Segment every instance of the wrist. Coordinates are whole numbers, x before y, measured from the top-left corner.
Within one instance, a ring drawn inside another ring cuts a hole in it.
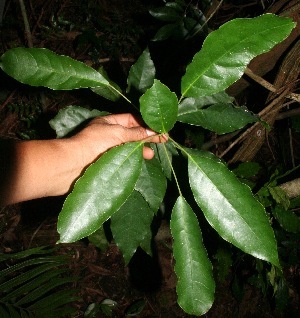
[[[57,139],[53,140],[41,140],[23,141],[12,143],[11,147],[14,151],[8,163],[9,167],[6,178],[5,193],[4,204],[10,204],[33,199],[49,196],[54,196],[66,194],[71,188],[74,182],[80,175],[83,167],[80,164],[80,160],[78,156],[79,151],[75,151],[76,145],[72,140],[66,139]]]

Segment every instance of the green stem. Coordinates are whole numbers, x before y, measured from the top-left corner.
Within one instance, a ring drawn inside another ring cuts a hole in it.
[[[169,156],[165,145],[163,142],[163,145],[166,155],[168,161],[171,168],[172,172],[174,176],[175,181],[179,192],[179,195],[182,196],[182,194],[179,184],[175,171],[173,167]],[[171,140],[173,141],[172,138]]]
[[[168,138],[172,141],[176,148],[177,148],[181,151],[183,152],[188,156],[190,155],[185,151],[184,147],[183,147],[179,144],[173,139],[169,136]]]
[[[135,105],[121,92],[111,85],[109,84],[108,86],[112,88],[114,90],[122,97],[130,104],[138,111],[139,111],[139,108]]]

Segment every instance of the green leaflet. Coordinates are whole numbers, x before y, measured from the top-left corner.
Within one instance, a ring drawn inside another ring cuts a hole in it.
[[[88,236],[88,240],[99,249],[103,251],[104,251],[108,248],[109,244],[109,242],[106,236],[104,226],[100,226],[100,228]]]
[[[143,118],[146,124],[152,129],[157,132],[162,133],[166,133],[172,129],[177,119],[178,107],[178,102],[176,94],[170,91],[169,88],[157,80],[154,80],[154,84],[151,88],[147,90],[145,94],[141,96],[140,101],[140,110]]]
[[[80,124],[84,123],[87,119],[91,119],[95,117],[110,114],[107,112],[100,111],[96,109],[90,110],[83,107],[70,105],[60,110],[54,118],[49,121],[50,126],[56,131],[57,138],[61,138],[66,136],[79,126]]]
[[[60,242],[73,242],[89,235],[97,230],[113,213],[117,211],[132,192],[141,170],[143,156],[142,152],[143,146],[143,142],[132,142],[113,148],[101,156],[96,162],[89,166],[82,177],[76,182],[73,190],[67,198],[59,215],[57,228],[60,235]]]
[[[163,6],[165,7],[154,8],[149,10],[149,13],[154,17],[159,20],[167,22],[175,22],[179,19],[181,18],[180,11],[181,8],[179,6],[179,10],[169,6]]]
[[[120,87],[117,84],[110,80],[105,70],[102,65],[98,70],[99,73],[108,81],[109,85],[99,85],[101,86],[91,88],[92,91],[97,94],[107,99],[115,102],[116,101],[119,99],[122,93],[122,91]]]
[[[138,59],[135,64],[131,66],[128,77],[127,82],[128,86],[127,88],[127,92],[131,91],[131,87],[133,87],[138,91],[142,93],[143,93],[154,84],[155,72],[156,72],[154,64],[152,60],[148,49],[146,49],[141,55]]]
[[[166,178],[163,173],[161,165],[157,159],[153,158],[152,160],[145,160],[143,161],[141,173],[137,182],[135,186],[135,190],[139,191],[147,202],[152,210],[156,213],[165,195],[166,190],[167,186]]]
[[[172,165],[172,161],[173,155],[178,155],[178,153],[172,142],[168,141],[164,144],[160,143],[156,144],[152,144],[152,147],[155,153],[155,156],[159,161],[161,165],[164,174],[170,181],[172,177],[172,175],[171,167],[170,162]]]
[[[253,196],[249,187],[239,181],[231,171],[219,160],[211,155],[206,155],[205,152],[195,151],[186,149],[188,156],[188,169],[190,185],[197,203],[202,210],[206,218],[212,227],[218,232],[221,237],[239,248],[243,251],[256,257],[270,262],[276,266],[280,267],[275,237],[264,208]]]
[[[230,104],[234,101],[234,97],[229,96],[226,92],[222,91],[221,92],[208,96],[203,96],[199,98],[184,98],[180,103],[178,109],[178,116],[183,115],[185,112],[190,111],[196,111],[206,106],[207,106],[215,104]]]
[[[67,56],[59,55],[45,48],[14,48],[9,50],[2,55],[0,65],[4,72],[15,79],[25,84],[28,84],[32,86],[42,86],[57,90],[68,90],[82,88],[95,87],[103,85],[109,85],[109,83],[99,72],[88,66]]]
[[[175,34],[176,34],[177,28],[178,30],[178,25],[173,23],[169,24],[167,24],[161,27],[157,32],[152,40],[153,41],[161,41],[165,40],[169,38]]]
[[[212,273],[212,265],[209,260],[205,249],[202,242],[202,236],[196,215],[183,197],[179,197],[176,202],[171,214],[171,230],[174,241],[173,244],[173,252],[175,259],[175,270],[178,280],[177,284],[178,304],[188,313],[192,315],[204,315],[211,307],[214,300],[214,295],[215,285]]]
[[[290,201],[285,191],[278,186],[268,186],[268,188],[269,192],[275,201],[279,204],[283,206],[285,210],[288,210],[290,203]]]
[[[133,191],[129,197],[121,207],[111,218],[111,229],[116,243],[122,252],[122,253],[127,265],[137,249],[140,245],[149,254],[151,254],[151,228],[150,228],[153,217],[153,212],[141,194],[137,191]]]
[[[289,232],[295,233],[299,233],[300,231],[300,217],[296,215],[293,211],[289,210],[287,210],[282,206],[278,204],[272,209],[272,213],[275,218],[283,229]]]
[[[258,117],[252,114],[252,113],[241,107],[235,107],[230,104],[215,104],[204,109],[196,107],[186,107],[183,111],[182,107],[178,116],[178,120],[182,122],[194,125],[202,126],[204,128],[217,133],[218,134],[223,134],[227,133],[232,132],[241,128],[250,123],[258,121]]]
[[[217,30],[210,33],[204,41],[202,49],[194,56],[193,60],[188,66],[186,70],[186,74],[182,77],[181,88],[182,97],[195,97],[206,96],[224,90],[240,78],[249,62],[256,56],[268,51],[277,44],[287,37],[296,24],[291,19],[281,17],[271,14],[266,14],[255,18],[247,19],[235,19],[228,22],[223,25]]]

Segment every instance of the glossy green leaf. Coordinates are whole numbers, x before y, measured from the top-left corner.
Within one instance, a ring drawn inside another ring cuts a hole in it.
[[[240,78],[249,62],[256,56],[268,51],[288,36],[296,24],[291,19],[277,16],[272,14],[266,14],[255,18],[247,19],[234,19],[224,24],[217,30],[209,34],[204,42],[201,50],[194,56],[193,61],[187,66],[186,73],[182,78],[181,89],[182,96],[199,98],[201,96],[206,96],[224,90]]]
[[[49,121],[50,126],[56,131],[57,138],[61,138],[66,136],[79,126],[80,124],[84,123],[87,119],[91,119],[95,117],[110,114],[107,112],[105,112],[94,109],[93,110],[89,110],[83,107],[71,105],[61,109],[55,117]]]
[[[4,53],[1,58],[0,65],[5,73],[22,83],[31,85],[32,86],[42,86],[57,90],[68,90],[82,88],[95,87],[103,85],[108,85],[109,83],[99,72],[81,62],[75,60],[67,56],[59,55],[45,48],[24,48],[20,47],[11,49]]]
[[[153,38],[152,41],[162,41],[167,39],[171,37],[175,34],[177,29],[178,29],[178,25],[174,23],[170,23],[172,24],[167,24],[161,27],[157,32]]]
[[[88,236],[88,240],[93,244],[99,249],[102,251],[104,251],[108,248],[109,244],[109,242],[106,236],[105,231],[103,226],[101,226],[101,227],[90,235]]]
[[[232,170],[236,176],[240,177],[241,178],[250,178],[256,175],[261,169],[261,167],[259,163],[255,162],[243,162],[239,164],[238,167]]]
[[[60,235],[60,242],[74,242],[95,232],[113,213],[117,211],[129,196],[133,190],[141,170],[143,156],[142,151],[143,147],[143,143],[139,142],[132,142],[113,148],[101,156],[96,162],[89,166],[82,177],[76,182],[73,190],[67,198],[59,215],[57,228]]]
[[[212,272],[212,265],[209,260],[204,246],[202,240],[202,236],[196,215],[183,197],[179,197],[176,202],[171,214],[171,230],[173,238],[173,254],[175,258],[175,270],[178,280],[176,288],[178,296],[178,304],[188,313],[192,315],[204,315],[211,307],[214,300],[214,295],[215,285]]]
[[[152,147],[155,153],[155,156],[159,161],[161,165],[164,175],[170,180],[171,180],[172,174],[171,163],[172,165],[172,159],[174,155],[178,155],[178,153],[175,147],[171,141],[168,141],[165,143],[152,144]]]
[[[138,59],[135,64],[131,66],[128,77],[127,81],[128,85],[127,92],[129,92],[131,88],[132,87],[133,87],[138,91],[142,93],[143,93],[154,84],[155,72],[156,72],[154,64],[152,60],[148,49],[146,49],[141,55]]]
[[[122,91],[120,87],[117,84],[110,80],[106,72],[102,66],[98,71],[104,78],[108,81],[109,85],[105,84],[100,85],[96,87],[92,87],[91,90],[95,93],[109,100],[113,101],[117,101],[120,97],[122,93]]]
[[[192,150],[186,150],[188,154],[188,169],[190,185],[197,203],[202,210],[206,218],[210,224],[219,234],[223,238],[243,251],[256,257],[270,262],[276,266],[280,267],[275,237],[271,226],[269,220],[263,207],[254,197],[249,187],[239,181],[233,173],[219,160],[211,154],[205,152]]]
[[[100,306],[101,313],[105,314],[104,315],[109,317],[113,315],[113,311],[118,305],[119,304],[115,301],[111,299],[105,299],[101,301]]]
[[[150,228],[153,217],[153,211],[151,210],[141,194],[137,191],[133,191],[132,193],[126,201],[117,212],[112,215],[111,220],[111,228],[115,242],[121,250],[126,263],[127,265],[139,246],[143,247],[146,246],[148,247],[146,251],[147,253],[151,253],[150,245],[151,239],[151,230]]]
[[[226,92],[223,91],[209,96],[203,96],[199,98],[194,98],[190,97],[188,98],[184,98],[180,103],[178,107],[178,116],[182,115],[183,114],[189,110],[192,111],[192,110],[196,111],[206,106],[212,105],[215,104],[229,104],[233,102],[234,98],[228,95]]]
[[[181,18],[180,12],[174,8],[169,6],[163,6],[165,7],[154,8],[149,10],[149,13],[154,17],[159,20],[166,22],[175,22],[179,19]]]
[[[258,117],[242,107],[235,107],[229,104],[215,104],[204,109],[196,107],[187,107],[183,110],[181,108],[178,118],[179,121],[190,124],[200,126],[211,131],[221,134],[228,133],[239,129],[250,123],[258,121]]]
[[[287,210],[283,207],[280,205],[276,205],[272,212],[273,215],[283,229],[289,232],[295,233],[299,233],[300,231],[300,217],[296,215],[293,211],[289,210]]]
[[[269,193],[270,193],[273,198],[277,203],[282,205],[285,209],[286,210],[289,208],[290,202],[289,198],[284,190],[282,189],[278,186],[268,186]]]
[[[157,212],[159,206],[163,200],[166,191],[167,185],[166,178],[163,173],[161,165],[157,159],[153,158],[152,160],[145,160],[143,161],[141,173],[137,182],[135,186],[135,190],[139,191],[148,203],[153,212]]]
[[[198,34],[206,35],[207,33],[207,26],[204,24],[206,20],[204,14],[200,11],[201,13],[202,14],[197,16],[197,20],[194,18],[188,17],[184,17],[183,20],[184,25],[188,32],[188,34],[187,38],[191,38]]]
[[[90,303],[84,313],[84,318],[95,318],[96,316],[100,311],[100,305],[95,303],[91,303],[91,305]]]
[[[139,299],[130,304],[129,306],[125,311],[126,318],[127,317],[135,317],[139,315],[142,312],[146,305],[146,303],[145,299]]]
[[[140,101],[140,110],[143,118],[146,124],[152,129],[157,132],[162,133],[166,133],[171,130],[175,123],[177,119],[178,107],[178,102],[176,94],[170,91],[168,87],[163,84],[158,80],[154,80],[154,84],[151,88],[147,90],[145,94],[141,96]]]

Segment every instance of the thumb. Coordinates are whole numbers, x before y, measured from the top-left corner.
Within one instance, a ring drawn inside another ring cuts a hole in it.
[[[133,128],[129,128],[128,127],[126,136],[127,141],[132,141],[130,142],[143,140],[149,138],[150,138],[152,142],[151,136],[152,138],[158,134],[154,131],[148,128],[138,127],[131,127]],[[157,138],[159,138],[158,135]]]

